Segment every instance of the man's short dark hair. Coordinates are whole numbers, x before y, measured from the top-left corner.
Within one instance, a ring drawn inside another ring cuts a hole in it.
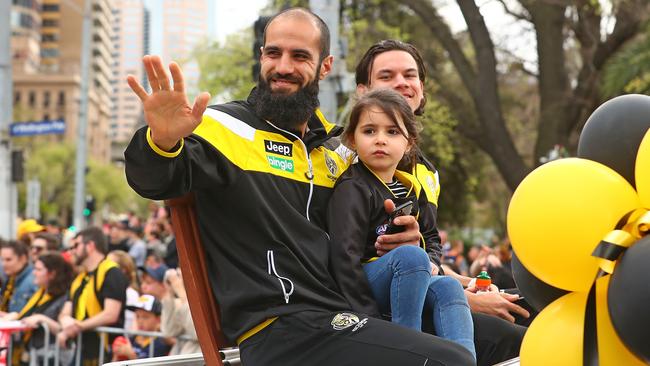
[[[46,249],[49,251],[55,251],[59,249],[60,247],[60,243],[59,238],[55,235],[49,233],[43,232],[42,232],[35,235],[35,239],[42,239],[46,241]]]
[[[103,254],[108,254],[108,248],[107,244],[106,237],[101,229],[97,227],[89,227],[85,229],[78,232],[75,236],[75,238],[82,238],[83,243],[86,244],[92,241],[95,243],[95,247],[97,251]]]
[[[355,75],[356,84],[361,85],[370,86],[370,77],[375,58],[380,54],[390,51],[402,51],[411,55],[417,64],[419,79],[424,85],[426,78],[426,68],[422,56],[415,46],[411,44],[397,40],[388,39],[380,41],[371,46],[366,52],[357,65]],[[426,103],[426,98],[423,94],[423,100],[421,104],[414,113],[416,115],[422,115],[424,111],[424,107]]]
[[[10,241],[6,241],[2,242],[2,244],[1,248],[6,248],[10,249],[14,252],[17,257],[27,257],[29,253],[29,249],[27,245],[21,241],[9,240]]]
[[[308,9],[297,7],[292,7],[275,14],[267,23],[264,29],[263,40],[263,48],[266,43],[266,35],[269,25],[277,18],[287,16],[306,16],[312,19],[318,27],[320,34],[320,51],[319,62],[323,62],[321,61],[330,54],[330,33],[327,24],[317,15]]]

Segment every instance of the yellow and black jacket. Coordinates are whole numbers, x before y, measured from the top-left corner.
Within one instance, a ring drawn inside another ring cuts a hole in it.
[[[233,341],[268,318],[310,309],[327,311],[348,310],[349,306],[338,290],[328,269],[329,243],[325,228],[325,213],[334,182],[347,166],[345,160],[326,146],[329,139],[340,134],[342,128],[328,123],[318,110],[308,122],[309,131],[300,139],[295,132],[282,130],[257,117],[249,101],[240,101],[209,107],[204,114],[202,123],[171,152],[162,151],[153,143],[146,127],[136,132],[125,153],[127,178],[132,188],[142,196],[158,200],[177,197],[191,191],[195,193],[200,232],[205,251],[209,279],[220,306],[224,333]]]
[[[82,272],[72,282],[69,295],[73,305],[73,317],[78,320],[83,320],[95,316],[103,310],[103,299],[100,298],[99,293],[104,284],[108,271],[114,268],[119,269],[118,265],[114,262],[105,258],[98,266],[96,270],[90,273]]]
[[[397,170],[394,176],[410,190],[406,198],[397,198],[380,178],[379,178],[360,161],[350,166],[337,182],[328,206],[328,229],[331,239],[331,248],[330,267],[338,285],[354,311],[380,317],[362,265],[378,258],[374,244],[378,236],[385,233],[388,217],[384,208],[384,200],[391,199],[398,205],[407,201],[414,202],[411,214],[417,218],[422,236],[421,247],[426,250],[431,261],[440,267],[441,248],[439,235],[436,226],[436,217],[435,206],[430,203],[424,188],[413,175]]]

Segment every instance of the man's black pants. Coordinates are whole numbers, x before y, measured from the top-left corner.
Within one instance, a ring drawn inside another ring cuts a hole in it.
[[[333,313],[311,311],[282,316],[265,328],[240,344],[240,352],[243,365],[250,366],[298,365],[303,366],[310,365],[354,366],[371,365],[429,366],[474,365],[473,356],[460,345],[431,335],[411,330],[389,322],[349,312]]]

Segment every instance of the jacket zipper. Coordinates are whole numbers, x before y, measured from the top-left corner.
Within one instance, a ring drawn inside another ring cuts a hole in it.
[[[279,275],[275,267],[274,258],[274,254],[272,250],[267,250],[267,258],[268,274],[273,275],[277,278],[281,285],[284,297],[285,303],[289,304],[289,297],[293,294],[294,290],[294,286],[293,282],[289,279],[285,277]],[[288,282],[290,286],[290,290],[287,292],[284,281]]]
[[[307,148],[301,138],[294,134],[286,130],[280,128],[276,126],[267,120],[266,122],[270,125],[278,130],[290,135],[299,141],[302,146],[306,156],[308,165],[308,170],[305,174],[305,176],[309,181],[309,193],[307,202],[306,213],[306,217],[308,221],[310,221],[309,210],[313,193],[314,185],[314,180],[313,167],[311,159]]]

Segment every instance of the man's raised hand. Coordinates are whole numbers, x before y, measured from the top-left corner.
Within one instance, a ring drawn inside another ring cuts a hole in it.
[[[173,90],[170,84],[169,76],[162,64],[161,59],[157,56],[143,56],[143,62],[147,74],[147,78],[152,90],[149,95],[132,74],[127,77],[128,84],[140,99],[143,104],[145,119],[151,131],[151,136],[154,143],[163,150],[169,151],[177,144],[179,140],[191,134],[200,123],[210,98],[209,93],[204,92],[197,96],[192,106],[190,106],[185,93],[185,88],[182,71],[176,63],[172,62],[169,66],[173,83]]]

